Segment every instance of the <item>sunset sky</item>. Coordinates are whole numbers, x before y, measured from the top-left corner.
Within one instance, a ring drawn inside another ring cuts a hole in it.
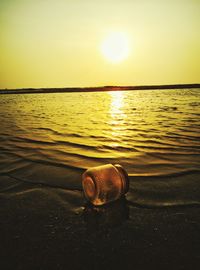
[[[0,0],[0,88],[51,87],[120,85],[166,84],[181,83],[200,83],[200,0],[100,0]],[[119,47],[115,48],[113,43],[117,43]]]

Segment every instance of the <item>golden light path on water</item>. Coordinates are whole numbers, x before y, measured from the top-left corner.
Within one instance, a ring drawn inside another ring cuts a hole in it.
[[[111,96],[110,113],[112,118],[116,118],[116,114],[123,114],[124,99],[123,92],[119,91],[120,92],[109,92],[110,97]]]
[[[109,111],[111,118],[110,116],[110,120],[109,125],[110,125],[112,130],[111,133],[114,139],[115,139],[115,142],[113,142],[111,146],[115,147],[120,145],[120,134],[121,136],[124,132],[124,121],[127,116],[126,115],[124,111],[124,93],[120,91],[118,92],[109,92],[110,98],[111,96],[110,111]],[[118,139],[119,141],[119,143],[116,142]]]

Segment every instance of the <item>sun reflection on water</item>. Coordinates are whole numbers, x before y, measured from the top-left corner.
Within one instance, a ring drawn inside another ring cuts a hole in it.
[[[124,111],[124,104],[125,106],[124,99],[124,93],[120,91],[116,92],[109,92],[109,94],[111,98],[110,109],[109,114],[110,112],[110,119],[109,123],[111,130],[111,134],[114,140],[113,139],[112,147],[116,147],[120,145],[121,145],[121,137],[125,131],[125,121],[126,115]]]
[[[110,113],[113,120],[114,119],[119,118],[119,116],[123,116],[124,114],[123,110],[124,104],[124,97],[123,92],[119,91],[117,92],[109,92],[109,93],[111,97]]]

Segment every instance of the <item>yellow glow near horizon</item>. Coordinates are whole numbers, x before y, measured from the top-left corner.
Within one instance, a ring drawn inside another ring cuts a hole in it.
[[[199,83],[200,57],[200,37],[199,33],[200,19],[199,13],[200,7],[200,0],[171,0],[167,1],[153,0],[132,1],[128,0],[84,0],[69,1],[63,0],[47,0],[43,1],[39,0],[0,0],[0,23],[1,27],[0,36],[0,89],[9,88],[67,87],[75,87],[113,85],[136,85],[159,84],[190,83]]]
[[[116,63],[120,62],[124,60],[128,57],[129,51],[129,45],[127,36],[123,33],[119,32],[114,32],[110,34],[104,39],[104,40],[101,47],[102,53],[106,59],[114,63]]]

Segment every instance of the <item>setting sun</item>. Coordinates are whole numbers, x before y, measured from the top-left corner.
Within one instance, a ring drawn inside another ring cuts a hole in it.
[[[114,32],[114,33],[109,34],[103,41],[101,45],[101,50],[104,57],[108,60],[115,63],[120,62],[124,60],[128,57],[129,51],[129,47],[128,40],[127,36],[123,33],[118,32]]]

